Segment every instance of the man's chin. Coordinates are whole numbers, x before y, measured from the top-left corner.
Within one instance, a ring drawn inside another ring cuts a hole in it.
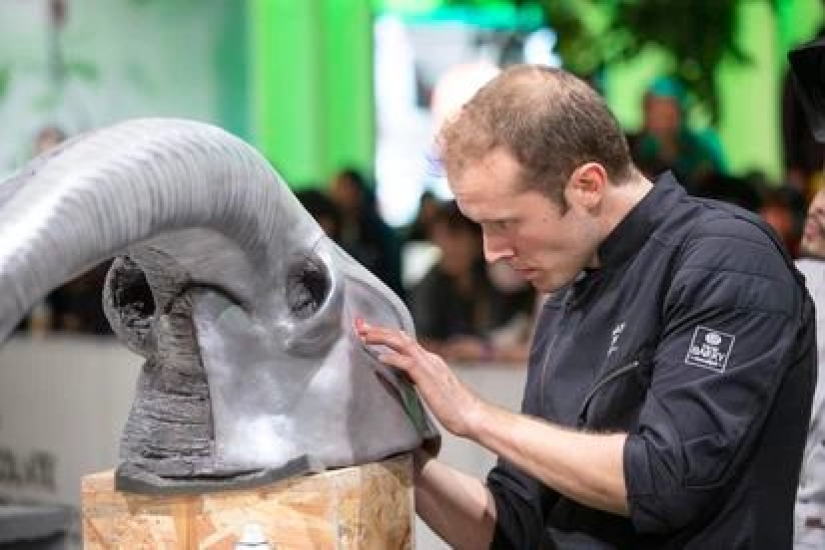
[[[825,242],[815,241],[817,242],[812,242],[803,240],[800,245],[800,250],[803,257],[813,258],[823,260],[825,260]]]
[[[531,286],[540,294],[550,294],[565,288],[570,284],[568,283],[560,283],[557,281],[548,281],[537,278],[530,281]]]

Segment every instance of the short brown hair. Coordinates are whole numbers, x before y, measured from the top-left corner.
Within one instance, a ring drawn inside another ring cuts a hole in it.
[[[628,145],[623,131],[599,94],[584,81],[562,70],[534,65],[517,65],[507,69],[482,88],[462,109],[458,115],[443,126],[438,137],[441,158],[449,175],[460,174],[469,163],[478,161],[495,149],[502,148],[514,156],[522,168],[522,183],[525,187],[538,189],[563,206],[563,186],[575,169],[586,162],[596,162],[603,166],[612,182],[619,183],[629,179],[633,171]]]

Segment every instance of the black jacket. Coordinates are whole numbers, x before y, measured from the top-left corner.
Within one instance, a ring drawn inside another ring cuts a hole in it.
[[[562,425],[598,432],[628,432],[623,458],[630,510],[630,519],[581,506],[501,461],[487,479],[495,500],[498,518],[493,548],[699,548],[703,550],[745,548],[784,549],[792,545],[794,499],[816,377],[814,308],[799,274],[771,231],[755,216],[731,205],[689,197],[670,175],[664,175],[598,249],[602,267],[582,275],[573,285],[549,298],[542,312],[535,335],[522,411]]]

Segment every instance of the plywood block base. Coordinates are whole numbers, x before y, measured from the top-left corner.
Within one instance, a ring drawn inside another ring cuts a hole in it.
[[[272,549],[363,549],[388,550],[412,548],[414,517],[411,458],[405,456],[378,463],[330,471],[242,491],[226,491],[193,495],[149,496],[115,491],[113,471],[102,472],[84,477],[82,483],[82,523],[85,549],[174,549],[233,550],[244,530],[261,529]]]

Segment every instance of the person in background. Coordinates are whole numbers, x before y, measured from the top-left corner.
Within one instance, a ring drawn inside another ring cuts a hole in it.
[[[441,208],[443,203],[432,191],[426,190],[420,196],[418,209],[412,222],[403,229],[402,258],[402,280],[405,290],[405,295],[409,297],[412,289],[418,285],[438,260],[440,253],[439,249],[432,241],[432,229],[433,223]]]
[[[324,193],[318,189],[310,188],[296,192],[296,197],[302,205],[319,224],[329,238],[340,244],[341,240],[341,216],[335,203]]]
[[[807,286],[817,307],[815,324],[819,333],[817,342],[819,375],[816,381],[812,413],[809,424],[796,501],[795,515],[794,548],[799,550],[825,549],[825,340],[822,333],[825,322],[825,189],[820,189],[811,199],[805,220],[800,243],[801,258],[796,264],[805,277]],[[790,68],[789,76],[795,81],[794,93],[798,96],[798,105],[802,109],[798,123],[803,124],[811,139],[816,139],[816,148],[821,148],[825,137],[825,109],[821,100],[825,95],[825,79],[821,69],[825,60],[825,39],[821,38],[789,52]]]
[[[67,137],[66,133],[59,127],[51,125],[48,125],[41,128],[38,132],[35,138],[33,150],[33,156],[38,156],[50,150],[65,141]]]
[[[601,97],[583,81],[562,70],[520,64],[507,69],[480,90],[441,131],[439,141],[451,189],[462,212],[482,227],[486,260],[508,263],[539,291],[548,294],[535,329],[521,414],[504,410],[470,391],[443,359],[400,330],[355,319],[355,331],[364,343],[381,351],[378,360],[407,374],[445,430],[480,444],[500,457],[485,482],[461,474],[422,449],[415,453],[416,508],[424,520],[451,545],[463,548],[731,548],[772,549],[789,547],[793,538],[793,511],[816,367],[813,305],[798,271],[773,233],[758,216],[734,206],[689,196],[670,173],[651,183],[633,166],[622,130]]]
[[[800,244],[801,259],[796,264],[805,277],[807,286],[817,307],[816,325],[820,334],[818,340],[818,361],[820,373],[816,382],[814,401],[802,466],[795,513],[795,538],[794,547],[798,550],[825,548],[825,376],[822,371],[825,367],[825,339],[821,334],[825,325],[825,188],[815,195],[809,207]]]
[[[99,264],[61,286],[50,294],[48,298],[52,306],[53,316],[52,330],[70,333],[103,336],[114,334],[103,310],[103,289],[107,273],[111,265],[111,259]]]
[[[481,336],[467,335],[459,335],[452,338],[437,351],[444,359],[450,361],[480,363],[491,363],[515,367],[523,367],[528,358],[535,320],[543,299],[542,295],[536,292],[530,286],[525,287],[523,279],[507,263],[495,263],[487,266],[486,272],[494,291],[492,297],[493,326]]]
[[[802,235],[802,224],[805,216],[804,199],[801,194],[793,187],[766,187],[761,187],[760,205],[757,210],[760,216],[776,231],[783,243],[787,248],[792,257],[797,258],[800,253],[800,239]]]
[[[786,183],[807,197],[811,197],[822,187],[823,179],[821,169],[825,160],[825,147],[814,139],[807,125],[804,121],[802,109],[794,92],[792,79],[786,77],[783,83],[782,126],[782,134],[783,158]]]
[[[405,238],[405,242],[416,241],[431,241],[431,230],[433,223],[442,204],[432,191],[426,191],[421,194],[419,201],[419,207],[414,220],[407,228]]]
[[[654,178],[668,170],[673,171],[681,182],[692,192],[694,188],[700,187],[709,179],[725,172],[723,156],[717,142],[711,140],[709,136],[692,130],[687,124],[685,109],[685,92],[681,85],[674,79],[662,77],[653,81],[644,95],[642,108],[643,120],[642,127],[639,133],[629,136],[631,154],[635,164],[647,178]]]
[[[822,169],[825,158],[825,146],[816,140],[808,123],[806,111],[800,100],[799,88],[802,84],[795,80],[793,71],[789,68],[782,81],[782,101],[781,106],[782,146],[785,176],[785,182],[803,195],[806,201],[810,202],[821,187],[825,180]],[[825,37],[825,27],[820,27],[815,39]],[[825,1],[820,1],[821,6],[825,8]]]
[[[487,273],[498,298],[498,305],[494,309],[500,312],[495,328],[490,331],[488,338],[492,350],[491,355],[493,361],[510,364],[514,366],[523,367],[528,359],[533,332],[533,328],[545,296],[537,291],[507,262],[496,262],[487,265]]]
[[[461,213],[455,203],[451,201],[441,206],[432,219],[430,231],[432,241],[440,251],[439,260],[409,294],[409,306],[418,334],[431,350],[443,350],[451,339],[464,336],[482,337],[491,327],[491,299],[492,288],[486,276],[482,252],[480,227]]]
[[[384,220],[380,214],[374,192],[368,185],[363,175],[355,169],[343,169],[333,177],[329,187],[329,195],[338,209],[340,216],[340,244],[346,251],[402,298],[404,294],[401,276],[401,248],[399,240],[394,231]]]
[[[453,200],[441,205],[431,222],[431,238],[440,251],[439,259],[409,294],[409,306],[419,337],[426,348],[454,361],[510,361],[519,357],[515,355],[516,345],[526,339],[520,314],[531,312],[534,302],[534,293],[527,288],[507,286],[506,275],[497,276],[497,281],[505,281],[498,286],[493,283],[484,262],[480,227],[462,214]]]

